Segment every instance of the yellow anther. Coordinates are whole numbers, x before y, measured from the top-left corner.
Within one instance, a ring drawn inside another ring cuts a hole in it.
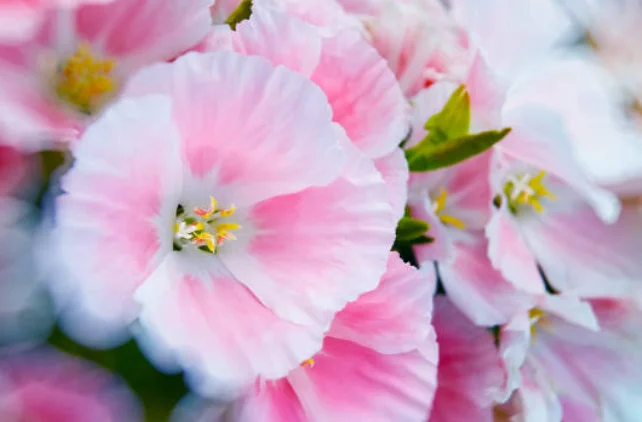
[[[542,198],[547,198],[551,200],[555,200],[556,196],[546,188],[543,182],[546,172],[541,170],[536,176],[530,177],[526,174],[515,178],[511,178],[504,186],[504,192],[507,198],[510,209],[516,214],[520,205],[527,205],[532,207],[539,213],[544,213],[544,208],[540,200]]]
[[[536,342],[535,341],[537,330],[537,325],[545,327],[548,323],[546,319],[546,313],[542,309],[538,308],[532,308],[528,312],[530,324],[530,330],[532,342]]]
[[[314,359],[311,358],[301,363],[301,366],[306,367],[306,366],[310,368],[314,368],[315,364],[315,363]]]
[[[233,205],[229,207],[229,208],[221,210],[220,213],[221,217],[226,217],[230,216],[234,214],[236,210],[236,207]]]
[[[446,214],[442,214],[438,216],[440,220],[443,224],[452,226],[457,228],[463,231],[466,227],[464,222],[457,218],[453,216]]]
[[[105,101],[105,97],[116,88],[112,72],[116,63],[110,59],[97,59],[92,53],[89,45],[81,44],[73,55],[61,63],[56,79],[55,90],[58,96],[84,113],[90,114]]]
[[[443,224],[455,227],[459,229],[464,230],[466,227],[465,223],[461,220],[454,216],[443,212],[446,206],[447,200],[447,190],[441,187],[438,197],[434,200],[433,205],[433,209],[435,213],[439,219]]]

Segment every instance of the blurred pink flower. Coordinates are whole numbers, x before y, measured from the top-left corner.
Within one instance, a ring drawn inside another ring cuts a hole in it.
[[[505,392],[508,375],[495,344],[493,335],[489,330],[474,325],[443,296],[436,296],[433,321],[437,335],[439,346],[438,386],[432,413],[429,422],[459,422],[464,421],[493,422],[493,405],[498,400],[502,400]]]
[[[0,418],[4,421],[65,422],[137,422],[143,419],[135,398],[124,385],[101,369],[79,360],[52,350],[47,350],[0,358]]]
[[[339,0],[345,9],[362,20],[365,26],[368,39],[386,61],[398,79],[402,89],[409,98],[416,95],[421,89],[439,81],[447,81],[459,83],[464,79],[472,62],[474,51],[471,47],[466,31],[458,26],[456,22],[439,0]]]
[[[61,184],[65,193],[58,201],[57,237],[63,262],[67,263],[87,306],[102,317],[129,320],[139,319],[141,325],[161,346],[177,353],[181,364],[234,386],[259,376],[278,379],[320,349],[323,335],[335,313],[364,292],[374,289],[385,269],[386,258],[394,236],[394,223],[385,185],[371,161],[349,143],[341,127],[332,122],[332,110],[321,90],[300,75],[260,58],[225,52],[206,54],[190,53],[169,64],[158,64],[140,71],[132,80],[122,102],[117,103],[89,128],[77,147],[75,164]]]
[[[190,422],[211,420],[213,413],[230,421],[257,421],[274,422],[319,420],[346,421],[360,420],[377,421],[420,421],[426,419],[431,409],[436,382],[437,346],[431,320],[434,279],[403,263],[395,253],[388,258],[388,268],[377,289],[361,296],[338,313],[324,341],[323,348],[280,380],[257,380],[244,396],[226,409],[222,406],[200,409],[188,418]]]
[[[77,8],[65,7],[47,11],[33,35],[19,42],[5,43],[0,39],[0,71],[4,77],[0,81],[0,132],[16,147],[33,150],[75,138],[78,134],[124,86],[129,75],[142,66],[158,61],[170,60],[199,41],[206,34],[211,22],[208,8],[210,0],[168,1],[160,3],[148,0],[114,0],[106,4],[87,4]]]
[[[520,315],[502,330],[500,339],[503,355],[514,376],[519,377],[512,384],[519,387],[512,399],[518,403],[525,421],[537,421],[544,420],[553,422],[568,421],[637,421],[642,410],[640,401],[642,357],[638,329],[640,314],[639,301],[604,298],[590,299],[584,302],[572,298],[550,297],[530,312],[528,316]]]

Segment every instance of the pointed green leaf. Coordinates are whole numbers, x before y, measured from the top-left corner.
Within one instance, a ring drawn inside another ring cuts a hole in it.
[[[410,170],[416,172],[430,171],[453,165],[486,151],[502,139],[511,131],[510,127],[499,131],[495,130],[461,137],[443,142],[438,144],[434,144],[425,140],[416,146],[405,151]]]
[[[396,238],[398,242],[409,242],[424,236],[424,234],[428,231],[430,227],[427,222],[409,217],[403,217],[399,222],[396,231]]]
[[[470,125],[470,96],[464,85],[461,85],[451,96],[441,111],[428,119],[423,127],[429,132],[427,138],[433,143],[437,144],[445,141],[451,139],[463,137],[469,133]]]
[[[241,22],[250,18],[252,11],[252,0],[242,0],[240,4],[236,8],[229,16],[226,20],[225,23],[229,25],[233,31],[236,29],[236,25]]]

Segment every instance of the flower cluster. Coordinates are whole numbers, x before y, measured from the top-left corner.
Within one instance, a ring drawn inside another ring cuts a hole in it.
[[[4,243],[0,248],[0,419],[55,422],[168,420],[143,393],[145,413],[134,398],[142,381],[122,365],[122,347],[138,350],[162,373],[183,373],[189,390],[171,412],[172,421],[303,422],[307,421],[456,422],[551,422],[574,421],[637,422],[642,419],[642,293],[642,139],[637,87],[642,64],[622,52],[641,49],[603,26],[598,14],[625,25],[642,18],[642,9],[592,5],[584,9],[551,0],[139,0],[11,0],[0,5],[0,227]],[[91,359],[119,372],[134,392],[90,365],[50,349],[54,346]]]

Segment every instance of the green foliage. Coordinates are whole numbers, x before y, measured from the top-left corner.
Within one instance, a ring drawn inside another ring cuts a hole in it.
[[[226,20],[225,23],[229,25],[233,31],[236,29],[236,25],[241,22],[250,18],[252,11],[252,0],[242,0],[240,4],[237,7],[230,15]]]
[[[399,222],[396,231],[396,237],[397,241],[402,242],[411,242],[424,236],[424,234],[428,231],[430,227],[428,223],[424,221],[405,216]]]
[[[475,134],[469,134],[471,114],[470,97],[464,85],[460,85],[451,96],[441,111],[430,117],[423,127],[429,132],[424,139],[417,145],[405,151],[410,170],[416,172],[422,172],[435,170],[453,165],[486,151],[502,139],[510,132],[510,128],[488,131]]]
[[[490,148],[501,140],[511,131],[510,127],[499,131],[495,130],[489,131],[448,140],[437,144],[423,141],[418,145],[405,151],[409,166],[410,171],[421,172],[435,170],[456,164],[481,153]]]
[[[464,85],[461,85],[451,96],[441,111],[428,119],[423,128],[429,132],[427,136],[428,140],[431,144],[436,144],[468,135],[470,126],[470,97]]]

